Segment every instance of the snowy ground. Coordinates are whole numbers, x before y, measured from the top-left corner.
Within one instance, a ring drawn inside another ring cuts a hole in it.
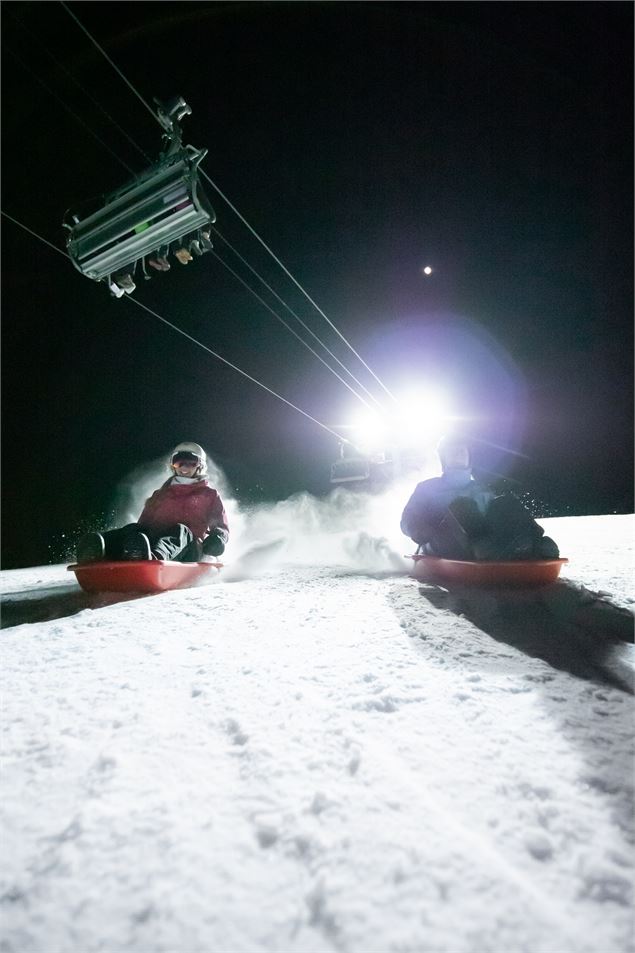
[[[409,579],[399,555],[409,547],[357,533],[326,539],[316,529],[309,552],[300,553],[284,537],[231,560],[218,581],[206,587],[139,598],[84,595],[62,565],[3,572],[3,671],[1,926],[4,953],[168,953],[288,951],[292,953],[622,953],[633,949],[633,650],[625,608],[633,609],[633,516],[610,516],[541,521],[571,561],[562,582],[534,597],[448,592]],[[585,589],[607,594],[599,604]]]

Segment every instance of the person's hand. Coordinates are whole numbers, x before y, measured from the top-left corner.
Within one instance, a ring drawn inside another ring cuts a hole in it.
[[[224,551],[228,535],[226,530],[216,526],[210,533],[203,542],[203,554],[210,556],[220,556]]]

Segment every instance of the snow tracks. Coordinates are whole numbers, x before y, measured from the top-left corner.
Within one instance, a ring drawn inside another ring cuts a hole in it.
[[[94,951],[148,953],[257,953],[261,951],[375,953],[625,953],[630,949],[632,854],[632,697],[613,684],[574,674],[484,631],[413,580],[402,576],[291,568],[276,574],[84,610],[71,617],[8,629],[2,634],[5,675],[3,817],[6,831],[2,885],[5,953],[90,953]]]

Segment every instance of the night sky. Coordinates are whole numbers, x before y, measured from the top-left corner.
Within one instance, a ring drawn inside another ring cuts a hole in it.
[[[466,417],[481,471],[504,473],[548,503],[551,512],[594,513],[633,511],[632,3],[593,3],[103,2],[68,5],[147,102],[182,94],[194,112],[183,121],[184,142],[210,150],[202,167],[392,392],[416,380],[443,387]],[[3,217],[3,568],[62,560],[64,540],[107,515],[118,483],[136,467],[166,454],[181,439],[200,442],[223,469],[239,500],[280,499],[299,490],[326,493],[337,440],[131,303],[110,298],[106,287],[81,276],[68,261]],[[154,161],[162,148],[160,127],[59,2],[3,2],[3,209],[62,250],[64,210],[119,186],[148,166],[127,135]],[[362,405],[210,255],[139,284],[133,296],[327,425],[340,423]],[[217,213],[216,227],[375,395],[385,399],[381,389],[210,186],[202,183]],[[273,305],[274,301],[216,238],[216,251]],[[279,304],[280,316],[304,333]]]

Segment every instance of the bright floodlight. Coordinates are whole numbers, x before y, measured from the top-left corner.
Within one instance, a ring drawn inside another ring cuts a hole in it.
[[[399,401],[400,408],[397,426],[400,442],[405,445],[416,444],[426,441],[438,439],[446,429],[449,416],[447,402],[442,394],[430,391],[409,394]]]
[[[378,414],[371,412],[359,416],[354,422],[352,428],[352,443],[363,453],[369,453],[374,451],[383,450],[387,437],[387,429],[385,420]]]
[[[421,448],[427,445],[434,445],[446,430],[451,417],[447,399],[443,393],[432,389],[417,388],[404,393],[398,401],[398,407],[394,411],[384,414],[372,411],[360,412],[347,427],[351,434],[351,442],[357,450],[363,454],[371,454],[378,451],[394,450],[412,448]]]
[[[431,266],[425,266],[422,270],[425,275],[428,276],[432,274],[433,270]]]

